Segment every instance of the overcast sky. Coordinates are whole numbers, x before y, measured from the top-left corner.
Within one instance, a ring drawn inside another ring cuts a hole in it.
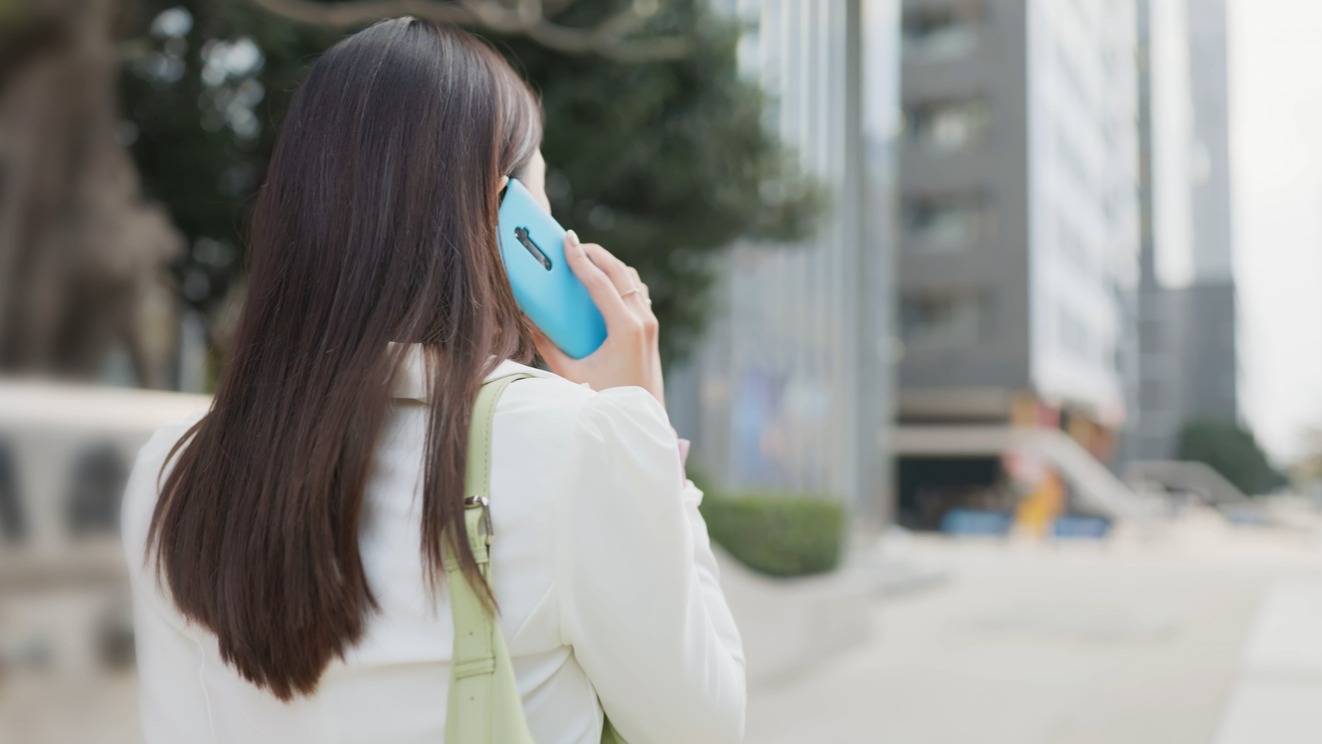
[[[1240,307],[1241,391],[1248,417],[1263,444],[1278,462],[1300,454],[1300,433],[1308,425],[1322,429],[1322,3],[1315,0],[1232,0],[1230,8],[1230,91],[1235,245]]]

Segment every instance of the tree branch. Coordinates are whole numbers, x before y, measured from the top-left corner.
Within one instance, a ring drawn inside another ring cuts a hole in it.
[[[553,17],[564,11],[574,4],[575,0],[542,0],[546,17]]]
[[[551,49],[574,54],[595,54],[621,61],[633,62],[682,58],[691,52],[691,41],[683,36],[631,37],[656,10],[656,0],[636,0],[626,9],[593,28],[576,28],[554,23],[546,18],[547,9],[556,14],[569,6],[573,0],[519,0],[513,9],[496,0],[353,0],[347,2],[323,3],[312,0],[251,0],[254,4],[276,15],[307,24],[337,29],[361,26],[386,18],[409,15],[439,22],[479,26],[502,34],[522,34]]]
[[[628,8],[607,19],[594,29],[593,33],[602,38],[611,38],[620,39],[639,30],[647,20],[655,14],[657,8],[655,0],[635,0]]]
[[[312,0],[252,0],[254,4],[274,14],[302,23],[336,29],[340,29],[364,25],[386,18],[410,15],[435,21],[462,24],[472,23],[476,19],[470,11],[465,8],[443,0],[361,0],[353,2],[323,3]]]

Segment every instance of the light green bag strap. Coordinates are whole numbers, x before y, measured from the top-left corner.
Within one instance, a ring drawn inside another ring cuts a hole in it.
[[[462,574],[449,545],[445,545],[444,557],[455,632],[445,740],[449,744],[535,744],[527,726],[508,651],[497,621],[487,610],[476,591]],[[484,579],[490,581],[490,547],[494,537],[489,509],[492,432],[496,402],[510,383],[533,375],[517,373],[484,382],[475,404],[470,427],[465,485],[465,520],[470,546]],[[605,720],[601,744],[626,744],[609,721]]]
[[[444,556],[455,631],[445,742],[455,744],[534,744],[527,727],[510,659],[498,624],[487,611],[478,594],[461,572],[448,544]],[[489,511],[491,439],[496,402],[509,384],[529,374],[516,374],[487,381],[481,388],[474,408],[470,427],[465,485],[465,519],[470,546],[484,579],[490,581],[490,544],[493,538]]]

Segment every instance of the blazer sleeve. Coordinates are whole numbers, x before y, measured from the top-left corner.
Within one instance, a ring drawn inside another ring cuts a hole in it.
[[[157,485],[160,472],[169,450],[193,421],[162,427],[140,451],[126,486],[121,515],[123,543],[132,592],[140,710],[143,740],[149,744],[186,741],[213,742],[211,711],[202,681],[204,651],[196,636],[174,608],[166,587],[158,580],[154,560],[148,560],[146,535],[158,497]]]
[[[570,444],[577,469],[576,487],[558,502],[557,579],[561,586],[561,626],[577,660],[590,679],[612,724],[630,744],[653,742],[738,742],[743,736],[746,699],[745,664],[740,637],[723,594],[704,521],[697,508],[703,494],[684,478],[677,439],[660,404],[641,388],[615,388],[589,397],[578,415]]]

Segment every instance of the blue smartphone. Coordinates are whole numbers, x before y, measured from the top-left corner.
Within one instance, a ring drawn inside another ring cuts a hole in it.
[[[554,344],[569,356],[576,359],[586,357],[602,345],[607,334],[604,320],[585,288],[567,264],[563,250],[566,232],[518,180],[510,179],[503,193],[498,215],[499,249],[519,307]]]

